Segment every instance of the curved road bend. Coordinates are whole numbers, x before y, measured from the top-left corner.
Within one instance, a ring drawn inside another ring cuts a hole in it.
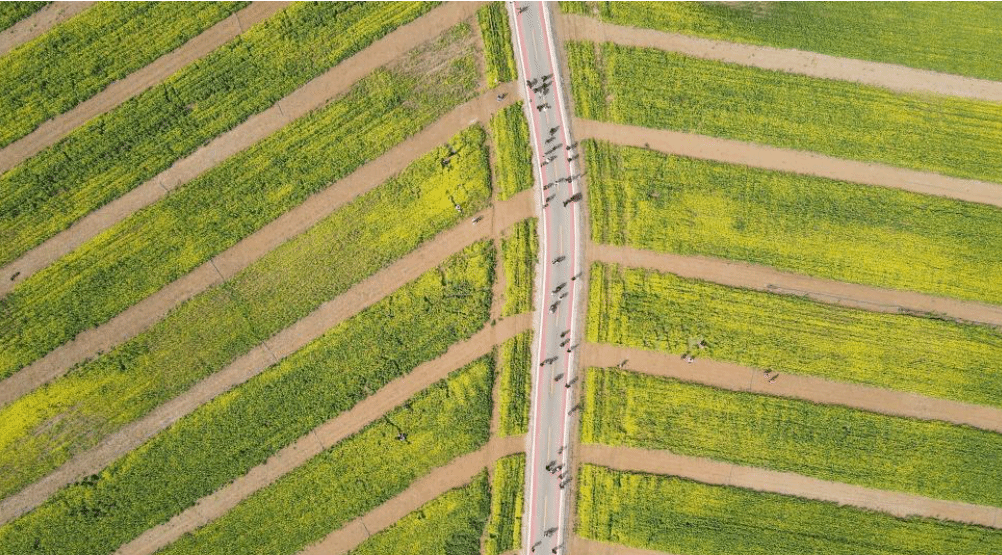
[[[568,462],[571,423],[575,416],[572,393],[577,374],[574,365],[581,334],[576,325],[577,306],[584,291],[576,278],[582,271],[582,247],[579,230],[581,219],[579,202],[571,200],[578,192],[576,149],[568,128],[570,120],[559,71],[548,4],[540,2],[516,1],[507,5],[512,25],[513,38],[533,150],[537,192],[540,206],[541,268],[538,284],[537,308],[539,316],[533,360],[533,380],[526,483],[526,504],[523,520],[523,545],[525,553],[533,552],[539,554],[564,553],[569,532],[566,510],[569,487],[565,488],[572,476]]]

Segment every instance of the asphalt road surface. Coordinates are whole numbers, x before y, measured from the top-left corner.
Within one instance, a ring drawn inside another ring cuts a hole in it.
[[[520,81],[530,128],[540,209],[541,259],[536,303],[539,316],[533,360],[533,380],[526,482],[526,509],[523,517],[524,551],[544,554],[564,552],[570,519],[566,511],[572,476],[568,464],[570,425],[577,416],[572,394],[577,374],[574,366],[582,333],[576,327],[577,306],[584,291],[581,287],[582,253],[579,230],[582,206],[574,199],[579,190],[577,149],[571,138],[564,85],[560,78],[549,7],[557,5],[538,2],[508,2]]]

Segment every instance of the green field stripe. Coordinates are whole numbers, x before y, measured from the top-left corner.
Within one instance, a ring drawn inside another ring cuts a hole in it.
[[[587,373],[582,428],[582,442],[665,450],[684,455],[711,458],[742,465],[796,473],[821,479],[983,505],[1002,506],[1002,435],[968,427],[875,414],[839,406],[724,390],[612,369],[592,369]]]
[[[523,110],[523,105],[520,101],[505,108],[492,117],[490,124],[492,139],[496,149],[497,162],[496,175],[499,200],[506,200],[517,193],[531,188],[533,184],[532,157],[528,127]]]
[[[5,146],[29,133],[49,119],[68,110],[104,89],[107,85],[124,77],[174,49],[248,4],[250,2],[146,2],[124,3],[100,3],[4,56],[0,71],[0,148]]]
[[[302,118],[249,149],[233,157],[158,202],[125,219],[49,267],[28,278],[6,296],[0,310],[0,319],[8,324],[0,331],[0,377],[6,377],[86,329],[100,324],[228,248],[316,193],[430,124],[475,92],[476,69],[470,28],[462,24],[410,54],[405,67],[378,70],[355,85],[345,96]],[[441,64],[440,56],[454,62]]]
[[[521,531],[522,513],[524,501],[525,454],[518,454],[499,459],[495,464],[491,488],[491,505],[484,543],[483,555],[498,555],[521,547]]]
[[[836,157],[880,163],[955,176],[1002,183],[1002,104],[932,95],[896,93],[884,89],[842,81],[821,79],[700,59],[654,49],[572,42],[567,50],[578,115],[613,122],[768,144],[784,148],[817,152]],[[596,78],[605,85],[602,98],[587,90]],[[581,55],[594,47],[600,52]]]
[[[818,376],[832,380],[866,384],[977,404],[1002,406],[1002,372],[998,363],[1002,358],[1002,334],[993,328],[909,315],[877,313],[814,302],[798,297],[728,287],[647,270],[621,268],[614,265],[593,264],[591,276],[587,340],[678,354],[686,353],[691,339],[702,336],[707,347],[698,351],[698,356],[781,372]]]
[[[31,15],[40,10],[50,3],[41,1],[12,1],[0,3],[0,31],[4,31],[19,21]]]
[[[663,252],[712,256],[772,266],[776,268],[836,280],[1002,304],[1002,214],[1000,208],[898,190],[688,158],[590,140],[585,144],[589,178],[589,201],[593,241]]]
[[[498,437],[504,437],[528,433],[531,384],[531,345],[533,332],[528,330],[502,343],[498,350],[499,408],[499,422]]]
[[[262,373],[204,405],[96,475],[60,491],[40,507],[0,528],[0,552],[7,554],[105,554],[165,521],[254,467],[317,426],[347,410],[394,379],[443,354],[451,344],[467,339],[483,327],[489,317],[495,254],[490,242],[480,241],[325,334]]]
[[[533,311],[533,303],[535,270],[538,256],[537,218],[529,218],[518,223],[513,226],[511,235],[502,239],[502,256],[506,283],[504,293],[505,300],[501,312],[501,316],[509,316]]]
[[[73,222],[147,181],[220,134],[227,131],[386,34],[433,8],[434,3],[415,2],[369,3],[294,3],[161,83],[80,127],[56,144],[0,176],[0,260],[2,266],[70,226]]]
[[[579,477],[576,532],[585,538],[672,553],[691,555],[717,555],[723,553],[740,553],[744,555],[872,555],[911,554],[964,555],[1002,552],[1002,530],[922,518],[897,518],[887,514],[832,503],[729,487],[708,485],[675,477],[623,472],[587,464],[582,466]]]
[[[477,16],[484,44],[485,70],[486,85],[491,88],[503,82],[511,82],[516,78],[517,72],[512,43],[507,11],[504,2],[494,1],[487,4],[477,11]]]

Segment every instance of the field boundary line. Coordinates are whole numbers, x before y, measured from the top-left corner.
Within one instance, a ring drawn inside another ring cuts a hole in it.
[[[406,374],[390,382],[348,410],[320,425],[269,457],[267,461],[202,499],[165,523],[150,529],[116,551],[114,555],[149,555],[178,539],[184,534],[207,524],[223,515],[253,493],[273,483],[281,477],[326,450],[320,443],[332,446],[358,432],[391,410],[445,377],[451,372],[492,351],[495,334],[505,339],[529,328],[529,318],[509,318],[493,327],[488,324],[468,340],[453,344],[446,353],[439,357],[421,364]],[[523,436],[516,436],[512,442],[520,451],[524,446]]]
[[[5,172],[59,141],[88,121],[112,110],[132,98],[159,84],[184,67],[204,57],[241,33],[237,17],[242,14],[247,22],[252,25],[261,21],[287,6],[290,2],[264,2],[256,1],[212,26],[173,50],[165,53],[145,66],[137,69],[125,77],[110,83],[102,90],[68,110],[45,121],[27,135],[16,140],[0,150],[0,173]]]
[[[484,468],[490,468],[494,462],[503,457],[524,452],[526,438],[525,434],[502,438],[492,437],[486,446],[477,451],[456,458],[415,481],[404,491],[362,516],[355,519],[331,533],[322,540],[300,551],[300,555],[341,555],[355,548],[371,536],[384,530],[427,503],[450,490],[466,485]]]
[[[112,201],[82,217],[65,230],[55,235],[0,269],[0,277],[20,272],[15,280],[0,279],[0,296],[5,295],[16,285],[122,220],[166,196],[171,191],[190,181],[283,128],[289,124],[346,92],[360,79],[470,16],[478,3],[447,3],[396,29],[279,100],[269,107],[251,116],[228,131],[216,136],[187,156],[175,161],[170,167]],[[498,87],[493,94],[507,91]]]
[[[783,373],[773,380],[760,369],[732,363],[699,358],[688,364],[679,355],[608,344],[586,343],[583,347],[582,362],[587,367],[620,367],[633,372],[701,384],[719,389],[803,400],[817,404],[837,405],[879,414],[924,420],[935,420],[957,425],[965,425],[991,432],[1002,433],[1002,409],[926,396],[920,394],[846,382],[833,381],[813,376]]]
[[[610,42],[625,46],[660,49],[698,58],[823,79],[849,81],[903,93],[923,93],[1002,103],[1002,82],[963,76],[889,63],[834,56],[807,51],[733,42],[608,23],[591,17],[574,14],[560,14],[561,22],[568,35],[567,40]]]
[[[495,101],[499,90],[508,90],[507,86],[491,90],[456,108],[378,157],[320,191],[221,253],[100,325],[80,333],[72,340],[61,345],[0,383],[0,407],[5,405],[69,371],[75,364],[109,350],[141,333],[165,317],[168,312],[187,300],[221,282],[220,275],[229,279],[285,242],[307,230],[356,197],[377,187],[403,170],[416,159],[449,140],[472,121],[483,121],[505,104]]]
[[[619,544],[607,543],[588,539],[575,534],[569,534],[569,548],[568,553],[575,555],[670,555],[666,552],[642,549]]]
[[[1002,207],[1002,184],[953,177],[881,164],[843,159],[815,153],[702,135],[576,118],[574,122],[576,131],[582,139],[586,138],[609,141],[620,145],[644,148],[686,157],[819,177],[868,185],[899,189],[916,193]]]
[[[988,324],[1002,329],[1002,307],[979,302],[962,300],[916,292],[865,285],[806,275],[758,264],[712,257],[658,252],[636,248],[594,243],[589,248],[592,260],[671,273],[686,278],[703,280],[723,285],[766,292],[803,297],[822,303],[856,308],[874,312],[898,314],[912,314],[917,313],[948,317],[966,323]]]
[[[141,445],[156,434],[217,396],[261,373],[279,360],[300,349],[333,327],[381,300],[404,284],[414,280],[471,244],[490,235],[490,221],[475,227],[465,221],[439,235],[325,303],[309,314],[233,360],[230,364],[206,377],[178,396],[158,406],[144,416],[107,436],[98,444],[71,459],[46,476],[0,502],[0,525],[5,523],[37,507],[63,487],[103,469],[109,464]],[[528,191],[500,203],[498,218],[507,221],[515,221],[532,210],[532,200]],[[514,316],[500,320],[492,330],[500,337],[512,327],[519,328],[524,317]],[[490,207],[479,213],[486,218],[494,218]]]
[[[782,472],[732,464],[705,458],[680,455],[665,451],[587,444],[580,446],[582,461],[619,470],[676,476],[707,484],[733,487],[829,502],[882,512],[901,518],[922,517],[965,523],[994,528],[997,515],[1002,514],[1002,508],[929,498],[912,494],[877,489],[819,479],[788,472]]]
[[[84,11],[96,2],[54,2],[44,7],[40,10],[17,22],[7,29],[0,33],[0,56],[4,56],[13,49],[38,37],[60,24]]]

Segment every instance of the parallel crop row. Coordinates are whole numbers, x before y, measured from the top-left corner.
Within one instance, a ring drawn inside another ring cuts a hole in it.
[[[530,329],[504,342],[499,348],[498,370],[499,390],[499,427],[497,435],[502,437],[527,433],[529,418],[531,382],[531,346],[533,334]]]
[[[587,147],[592,235],[594,241],[673,253],[706,255],[751,262],[831,279],[1002,304],[1002,231],[1002,210],[994,207],[890,189],[674,156],[636,148],[589,141]]]
[[[591,274],[587,340],[680,354],[687,351],[690,340],[701,336],[707,346],[698,355],[779,372],[820,376],[832,380],[855,382],[973,403],[1001,406],[1002,376],[997,362],[1002,359],[1002,334],[992,328],[907,315],[879,313],[824,304],[797,297],[733,288],[651,271],[594,264]]]
[[[747,466],[757,466],[874,488],[907,492],[928,497],[957,500],[978,504],[1002,506],[1002,435],[936,421],[923,421],[875,414],[843,407],[718,389],[612,369],[592,369],[587,373],[582,428],[582,442],[665,450],[678,454],[712,458]]]
[[[235,156],[155,204],[126,219],[22,283],[3,300],[0,317],[6,324],[0,332],[0,378],[5,377],[86,329],[98,325],[226,249],[323,188],[340,179],[430,123],[471,94],[477,76],[469,28],[463,24],[411,54],[405,67],[376,70],[340,99],[304,117],[251,148]],[[453,55],[453,63],[443,64],[437,57]]]
[[[807,555],[884,555],[892,553],[935,553],[939,555],[964,555],[999,552],[1002,548],[1002,531],[975,526],[918,518],[905,519],[852,507],[788,496],[699,483],[675,477],[623,472],[585,464],[580,471],[577,532],[587,538],[665,552],[692,555],[715,555],[721,553]]]
[[[491,510],[484,542],[483,555],[497,555],[517,549],[521,544],[521,526],[524,497],[525,454],[517,454],[500,459],[496,462],[491,487]]]
[[[148,64],[248,4],[248,2],[146,2],[124,3],[100,3],[4,56],[0,71],[0,148],[29,133],[46,120],[64,112],[102,90],[109,84]]]
[[[105,554],[166,520],[267,459],[272,454],[424,362],[442,355],[451,344],[474,335],[489,318],[495,253],[490,243],[482,240],[366,310],[330,330],[316,340],[254,378],[207,403],[96,475],[60,491],[37,509],[0,528],[0,552],[7,554]]]
[[[511,235],[502,239],[502,256],[506,283],[504,294],[505,299],[501,312],[502,317],[531,311],[533,303],[533,293],[538,253],[537,220],[533,217],[520,222],[512,227]]]
[[[519,192],[531,188],[533,183],[532,154],[529,130],[523,110],[523,105],[521,101],[507,107],[495,115],[490,122],[492,139],[496,148],[497,161],[496,176],[499,200],[505,200]]]
[[[35,480],[104,437],[181,392],[345,290],[409,252],[439,232],[456,224],[461,217],[453,208],[454,201],[476,210],[485,205],[491,194],[484,131],[475,125],[415,162],[396,177],[342,207],[303,234],[282,245],[227,282],[194,297],[142,334],[104,355],[81,365],[68,375],[0,409],[0,498]],[[451,163],[444,168],[439,161],[451,153]]]
[[[0,31],[5,30],[21,20],[40,10],[51,2],[37,1],[12,1],[0,3]]]
[[[485,69],[485,76],[488,87],[493,87],[502,82],[509,82],[515,79],[517,72],[511,38],[508,16],[504,2],[493,1],[478,10],[477,14],[479,25],[484,43]]]
[[[353,3],[333,2],[329,3],[295,3],[155,87],[80,127],[60,142],[0,177],[0,264],[5,264],[66,228],[81,217],[143,183],[216,136],[275,103],[284,96],[402,24],[411,21],[434,6],[431,2]],[[384,101],[377,97],[374,105]]]

